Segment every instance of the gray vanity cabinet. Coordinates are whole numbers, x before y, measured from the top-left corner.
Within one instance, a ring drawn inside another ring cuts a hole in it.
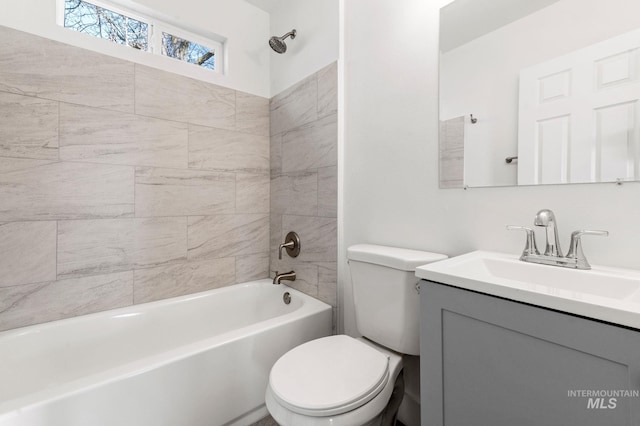
[[[640,426],[640,331],[621,327],[428,281],[421,281],[421,366],[422,426]],[[627,391],[617,395],[610,391]]]

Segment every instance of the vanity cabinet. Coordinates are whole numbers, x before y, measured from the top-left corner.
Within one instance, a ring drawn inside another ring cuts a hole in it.
[[[614,325],[450,286],[423,280],[421,284],[421,365],[422,425],[435,426],[640,426],[640,331]]]

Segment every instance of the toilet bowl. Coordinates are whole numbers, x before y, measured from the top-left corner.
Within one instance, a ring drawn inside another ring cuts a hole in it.
[[[337,335],[314,340],[297,347],[290,351],[278,360],[271,370],[266,396],[266,405],[273,418],[281,425],[345,425],[380,424],[380,418],[388,404],[402,370],[402,356],[363,338],[354,338],[344,335]]]
[[[283,355],[272,367],[265,396],[266,406],[273,418],[281,425],[337,426],[346,425],[392,425],[403,395],[403,354],[417,355],[419,351],[419,297],[415,267],[446,258],[440,254],[390,247],[370,245],[357,245],[348,248],[348,257],[352,275],[357,328],[364,337],[356,338],[344,335],[331,336],[311,341],[297,347]]]

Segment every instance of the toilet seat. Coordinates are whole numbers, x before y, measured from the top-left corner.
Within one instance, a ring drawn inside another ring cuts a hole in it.
[[[269,386],[275,401],[295,413],[315,417],[338,415],[358,408],[370,401],[378,395],[388,382],[390,373],[388,356],[359,340],[343,335],[337,335],[314,340],[298,346],[281,357],[273,366],[269,380]]]

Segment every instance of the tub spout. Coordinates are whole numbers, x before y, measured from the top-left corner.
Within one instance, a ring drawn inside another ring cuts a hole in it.
[[[273,280],[273,284],[281,284],[282,279],[283,280],[294,281],[296,280],[296,272],[292,271],[286,273],[278,274],[276,270],[276,275]]]

